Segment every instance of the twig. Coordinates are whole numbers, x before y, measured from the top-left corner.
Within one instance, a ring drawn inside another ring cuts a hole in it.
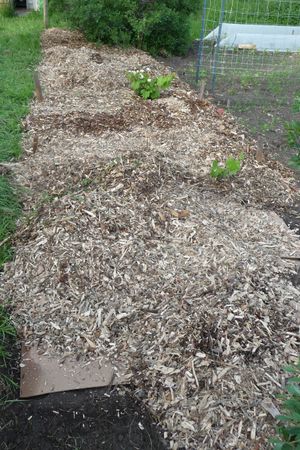
[[[194,364],[194,360],[192,360],[192,370],[194,378],[196,383],[197,388],[198,390],[200,386],[199,383],[195,370]]]
[[[286,257],[288,256],[284,257],[286,256],[281,256],[281,259],[291,260],[300,261],[300,256],[296,257]]]

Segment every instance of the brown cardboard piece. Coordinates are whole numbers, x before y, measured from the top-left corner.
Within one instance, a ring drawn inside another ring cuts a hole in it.
[[[127,378],[123,368],[113,366],[108,360],[104,358],[100,366],[99,359],[84,364],[79,362],[74,358],[68,357],[63,360],[59,358],[50,357],[44,354],[40,354],[36,348],[27,348],[23,345],[21,359],[21,371],[20,394],[20,398],[27,398],[46,394],[50,393],[89,388],[102,387],[125,383]]]

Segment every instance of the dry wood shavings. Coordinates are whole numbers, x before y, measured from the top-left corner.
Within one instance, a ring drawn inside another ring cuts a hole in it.
[[[74,354],[83,364],[104,355],[125,365],[138,394],[159,418],[173,449],[235,449],[264,448],[278,410],[272,395],[281,386],[280,369],[286,362],[295,360],[299,351],[297,304],[299,300],[299,291],[290,280],[296,272],[294,262],[281,256],[299,255],[299,241],[269,207],[287,207],[296,197],[291,173],[276,163],[256,160],[256,147],[247,142],[231,117],[199,98],[178,80],[157,102],[143,102],[129,89],[125,71],[148,68],[155,75],[169,71],[142,51],[104,48],[98,49],[85,43],[80,34],[67,31],[47,30],[43,36],[44,58],[39,69],[45,99],[42,104],[33,102],[30,115],[25,119],[26,132],[23,139],[25,154],[22,161],[11,166],[18,179],[27,189],[24,202],[28,215],[26,225],[19,224],[15,260],[7,264],[1,280],[0,297],[12,299],[16,324],[24,333],[27,344],[38,343],[40,349],[63,358],[67,354]],[[210,163],[215,159],[223,161],[230,155],[238,156],[242,150],[245,154],[245,163],[239,176],[220,184],[209,178]],[[33,138],[38,140],[38,146],[32,147]]]

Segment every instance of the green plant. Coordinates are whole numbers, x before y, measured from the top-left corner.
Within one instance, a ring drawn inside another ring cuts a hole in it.
[[[286,123],[285,127],[287,135],[287,140],[290,147],[296,149],[297,153],[290,159],[289,164],[293,167],[299,169],[300,167],[300,120],[296,119],[297,120],[292,120]],[[297,95],[294,100],[293,107],[293,113],[300,113],[300,95]]]
[[[295,366],[290,366],[285,369],[287,372],[293,375],[287,382],[286,393],[277,397],[283,399],[283,408],[286,413],[287,414],[278,416],[277,418],[281,423],[277,428],[277,436],[269,441],[274,444],[274,450],[300,450],[300,359]]]
[[[8,356],[9,356],[9,353],[5,347],[6,340],[11,337],[15,338],[16,334],[16,333],[15,329],[10,320],[4,308],[0,304],[0,367]]]
[[[11,348],[11,344],[15,342],[16,338],[16,331],[4,307],[0,304],[0,396],[0,407],[6,400],[8,395],[13,389],[17,388],[17,385],[10,375],[8,367],[8,361],[12,356],[8,348]],[[3,385],[5,387],[3,390]]]
[[[236,175],[241,169],[242,165],[242,161],[244,160],[244,154],[240,154],[239,158],[233,158],[233,157],[226,159],[225,164],[226,165],[221,166],[219,162],[216,160],[213,161],[210,172],[211,177],[216,179],[219,180]]]
[[[0,162],[18,157],[21,152],[21,128],[20,123],[22,118],[28,111],[28,104],[34,89],[32,74],[34,67],[38,62],[40,53],[40,33],[42,29],[42,21],[40,15],[33,13],[25,17],[17,17],[9,19],[0,18],[0,52],[1,56],[0,87],[1,106],[0,111]],[[0,244],[15,230],[15,223],[20,214],[21,210],[17,189],[11,185],[11,180],[0,173]],[[0,248],[0,267],[11,257],[10,242],[6,241]]]
[[[71,26],[80,29],[86,36],[90,40],[107,44],[127,46],[132,45],[154,54],[181,54],[185,52],[190,44],[189,23],[190,13],[197,10],[197,0],[75,0],[49,0],[49,8],[53,15],[57,14],[69,21]]]
[[[300,93],[295,97],[293,105],[293,110],[295,113],[299,113],[300,111]]]
[[[15,11],[12,3],[10,2],[7,4],[1,4],[0,7],[0,16],[7,18],[9,18],[15,16]]]
[[[285,126],[287,133],[287,138],[289,146],[293,148],[300,148],[300,121],[296,120],[292,120],[292,121],[286,123]]]
[[[128,72],[127,77],[131,83],[131,88],[140,96],[145,99],[149,99],[153,100],[159,98],[162,90],[169,88],[175,76],[174,74],[170,74],[165,76],[159,76],[152,79],[148,71],[140,70],[138,71],[134,71]]]

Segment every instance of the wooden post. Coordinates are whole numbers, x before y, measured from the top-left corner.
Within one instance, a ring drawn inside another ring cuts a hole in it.
[[[38,74],[37,72],[34,72],[34,77],[35,89],[36,97],[39,102],[42,102],[43,100],[43,96],[42,92],[41,85]]]
[[[49,26],[48,8],[48,0],[43,0],[43,9],[44,23],[44,27],[46,30]]]

